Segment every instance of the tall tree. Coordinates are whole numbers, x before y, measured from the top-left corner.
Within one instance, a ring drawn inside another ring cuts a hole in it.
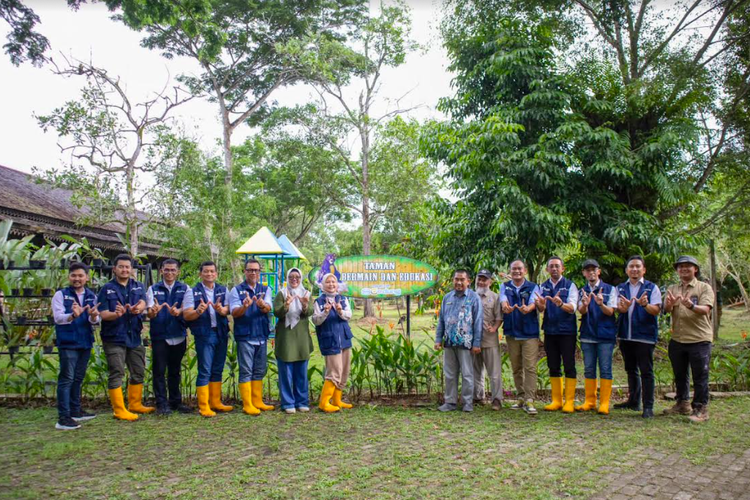
[[[456,94],[440,103],[453,120],[437,125],[425,135],[425,150],[431,158],[447,163],[459,203],[441,207],[455,238],[466,242],[464,264],[477,265],[481,261],[502,265],[519,256],[528,259],[535,275],[550,252],[564,252],[575,257],[595,256],[621,273],[623,258],[630,253],[645,253],[653,271],[666,270],[673,254],[694,243],[680,217],[716,171],[716,154],[727,146],[728,135],[705,130],[703,124],[715,120],[722,126],[721,114],[735,105],[719,99],[717,75],[726,74],[717,56],[741,42],[735,37],[722,37],[729,17],[747,4],[747,0],[700,1],[665,9],[651,1],[618,1],[516,2],[453,0],[441,29],[454,69]],[[697,23],[710,27],[693,31]],[[594,27],[585,32],[586,22]]]
[[[400,99],[396,99],[394,109],[384,110],[386,102],[381,93],[383,73],[388,68],[395,68],[404,64],[407,54],[418,47],[410,38],[411,22],[409,8],[401,1],[388,5],[381,4],[377,15],[366,18],[352,35],[347,45],[333,44],[324,39],[310,39],[309,44],[317,44],[317,58],[306,58],[307,43],[287,44],[286,53],[302,67],[307,67],[310,74],[321,75],[316,85],[319,98],[314,104],[291,111],[286,115],[294,122],[304,128],[310,138],[324,141],[330,149],[338,155],[346,168],[350,181],[347,186],[340,185],[336,199],[339,205],[355,212],[361,220],[363,255],[370,255],[373,228],[401,203],[409,203],[395,191],[404,186],[403,181],[412,182],[386,170],[395,164],[387,160],[376,163],[375,133],[389,120],[410,110],[400,106]],[[372,302],[368,300],[365,304],[365,316],[373,316]],[[394,122],[390,127],[409,126],[404,122]]]
[[[180,79],[186,83],[195,95],[206,96],[217,105],[223,131],[222,141],[226,188],[224,194],[231,197],[235,191],[232,187],[234,172],[232,150],[232,138],[237,128],[248,121],[258,123],[269,106],[269,100],[275,91],[282,87],[304,80],[309,76],[278,51],[278,47],[304,36],[315,36],[333,40],[343,38],[346,26],[360,15],[364,6],[361,0],[314,0],[302,2],[275,0],[251,3],[231,0],[154,0],[148,2],[121,0],[122,20],[134,29],[146,31],[143,46],[160,50],[167,59],[179,56],[193,58],[200,66],[202,72],[199,76],[183,75]],[[226,213],[224,228],[231,232],[234,225],[229,220],[233,214]],[[234,205],[230,198],[226,205]]]
[[[192,98],[190,94],[177,87],[161,91],[144,101],[136,102],[128,95],[119,77],[111,75],[104,69],[81,61],[67,61],[64,67],[55,66],[56,74],[68,78],[82,78],[86,80],[80,100],[67,102],[47,115],[38,117],[39,124],[46,131],[52,129],[65,141],[60,144],[62,152],[68,155],[69,163],[62,169],[49,172],[49,179],[73,188],[77,201],[89,207],[96,223],[119,222],[124,223],[130,254],[138,256],[141,228],[150,223],[150,217],[140,210],[154,187],[148,181],[148,177],[179,156],[178,144],[170,139],[169,128],[170,115],[174,109]]]

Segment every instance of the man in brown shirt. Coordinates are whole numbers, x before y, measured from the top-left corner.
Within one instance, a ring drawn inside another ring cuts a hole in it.
[[[668,288],[664,308],[665,313],[671,313],[672,335],[668,348],[669,356],[673,369],[677,391],[676,404],[663,412],[668,415],[690,415],[689,419],[693,422],[702,422],[708,420],[709,380],[709,365],[713,336],[711,313],[714,303],[714,292],[710,285],[697,279],[700,270],[698,261],[690,256],[681,256],[674,264],[681,282]],[[692,404],[688,403],[690,384],[689,371],[692,371],[694,390]]]
[[[499,296],[490,289],[493,282],[493,275],[489,270],[483,269],[477,274],[476,285],[476,293],[480,296],[483,309],[483,333],[481,343],[481,352],[473,355],[474,379],[474,401],[481,404],[485,397],[485,369],[490,382],[492,410],[500,410],[502,406],[503,394],[501,366],[501,360],[498,331],[503,319],[501,305]]]

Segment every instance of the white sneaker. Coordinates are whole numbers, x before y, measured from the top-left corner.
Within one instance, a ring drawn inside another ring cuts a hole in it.
[[[82,426],[69,417],[64,418],[60,418],[56,424],[55,428],[58,430],[73,430],[78,429]]]
[[[525,403],[524,408],[523,408],[526,413],[530,415],[537,415],[537,411],[533,404],[533,401],[530,400]]]
[[[513,410],[519,410],[524,408],[524,406],[525,402],[522,400],[518,400],[517,402],[512,405],[511,405],[510,409]]]
[[[288,408],[283,411],[288,414],[294,414],[296,413],[296,409],[294,408]]]
[[[310,410],[310,408],[306,406],[302,406],[304,407],[299,407],[298,406],[297,411],[302,412],[309,412]]]

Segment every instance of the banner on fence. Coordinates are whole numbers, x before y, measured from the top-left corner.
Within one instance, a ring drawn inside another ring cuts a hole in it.
[[[346,286],[341,288],[341,293],[350,297],[371,298],[382,298],[412,295],[431,287],[437,282],[438,276],[435,268],[424,262],[402,256],[381,255],[338,257],[334,254],[328,254],[324,260],[323,265],[312,270],[309,275],[310,281],[322,288],[320,281],[325,274],[332,273]]]

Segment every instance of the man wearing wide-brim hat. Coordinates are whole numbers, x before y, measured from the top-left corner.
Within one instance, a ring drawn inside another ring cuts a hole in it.
[[[697,279],[701,267],[693,256],[680,256],[674,265],[680,280],[678,284],[668,287],[664,308],[665,313],[671,313],[672,329],[672,337],[669,344],[668,351],[674,374],[677,392],[676,403],[672,408],[665,410],[666,415],[688,415],[691,422],[702,422],[708,420],[709,380],[709,367],[713,336],[711,313],[714,303],[714,292],[710,285]],[[690,371],[692,371],[694,390],[692,405],[689,401]]]

